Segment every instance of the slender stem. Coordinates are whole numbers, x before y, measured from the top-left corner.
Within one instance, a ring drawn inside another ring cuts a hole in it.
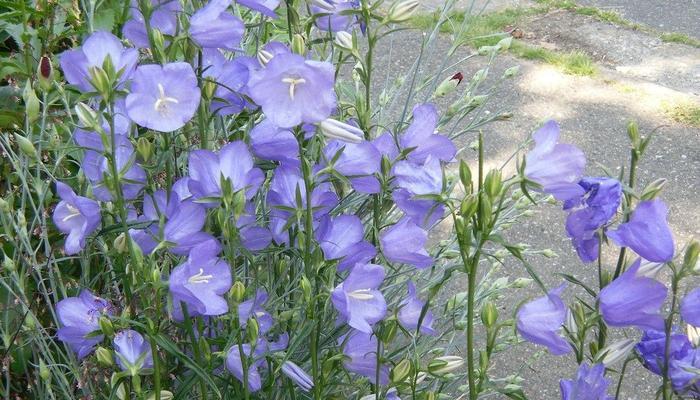
[[[635,186],[637,163],[638,165],[638,154],[637,150],[633,148],[631,152],[630,172],[628,185],[632,191]],[[623,271],[623,266],[626,253],[626,247],[622,247],[620,250],[614,275],[613,276],[613,280],[620,276]],[[632,195],[627,193],[624,195],[626,208],[624,212],[623,222],[628,222],[630,218],[632,205]]]
[[[603,234],[600,230],[598,233],[598,255],[597,260],[599,287],[600,290],[602,290],[604,286],[603,276],[602,257]],[[598,350],[604,349],[607,336],[607,327],[601,317],[598,323],[599,327],[598,338]]]
[[[631,359],[627,358],[625,361],[621,370],[616,389],[615,394],[615,400],[619,398],[621,387],[625,374],[627,366]]]
[[[662,391],[664,400],[671,400],[672,396],[669,375],[669,364],[671,349],[671,333],[673,324],[673,320],[676,308],[678,288],[679,275],[671,264],[671,266],[673,273],[673,277],[671,281],[672,297],[670,311],[665,323],[665,345],[663,371],[663,382]]]
[[[181,302],[181,306],[185,328],[190,337],[193,351],[196,361],[199,366],[203,365],[203,361],[201,358],[200,349],[198,343],[197,338],[194,331],[191,318],[188,312],[186,303]],[[206,384],[203,379],[199,378],[200,385],[201,399],[205,399],[208,397],[207,394]],[[245,373],[245,367],[244,370]]]
[[[149,342],[150,342],[153,361],[153,379],[154,385],[153,389],[155,398],[155,400],[161,400],[161,387],[160,364],[155,339],[149,334]]]

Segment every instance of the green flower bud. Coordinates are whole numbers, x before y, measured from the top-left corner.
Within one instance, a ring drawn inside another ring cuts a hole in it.
[[[107,72],[102,68],[94,66],[89,69],[90,83],[101,96],[107,98],[111,92],[112,88],[112,84]],[[109,58],[106,58],[105,60],[106,64]]]
[[[311,301],[312,289],[310,281],[305,277],[307,276],[302,276],[300,280],[300,286],[304,300],[307,304]]]
[[[542,251],[542,255],[548,258],[553,258],[557,257],[557,255],[553,250],[549,249],[545,249],[543,250]]]
[[[460,214],[464,219],[469,220],[476,212],[478,208],[478,199],[476,194],[471,194],[464,198],[460,205]]]
[[[411,18],[421,3],[417,0],[402,0],[404,1],[395,2],[391,7],[389,11],[388,18],[389,22],[402,22],[407,20]]]
[[[25,137],[15,133],[14,135],[15,141],[16,141],[21,152],[28,157],[32,159],[36,160],[38,157],[36,149],[31,141]]]
[[[50,57],[45,55],[40,58],[37,70],[37,75],[39,84],[41,89],[46,92],[50,89],[54,79],[54,75],[52,63]]]
[[[300,34],[294,34],[292,38],[291,48],[293,52],[300,55],[304,55],[306,52],[305,41],[304,37]]]
[[[651,200],[655,198],[663,189],[667,181],[666,179],[662,178],[654,181],[648,184],[644,189],[641,195],[641,200]]]
[[[111,351],[101,346],[96,349],[95,354],[98,362],[101,366],[106,367],[110,367],[114,365],[114,360]]]
[[[41,105],[39,100],[29,80],[27,80],[25,86],[23,93],[23,97],[25,108],[25,112],[28,119],[31,124],[38,119],[40,114],[40,109]]]
[[[458,356],[446,356],[438,357],[431,361],[428,366],[428,372],[434,375],[444,375],[454,371],[462,367],[464,363],[464,359]]]
[[[460,180],[464,188],[466,193],[470,193],[472,189],[473,185],[472,180],[472,174],[470,169],[468,165],[464,160],[460,160],[459,170],[459,174]]]
[[[488,328],[492,327],[496,323],[499,314],[497,309],[493,303],[487,301],[482,308],[481,313],[481,320],[484,325]]]
[[[112,324],[108,317],[104,316],[101,316],[99,320],[99,325],[102,333],[106,336],[110,338],[113,337],[114,333],[114,329]]]
[[[412,368],[411,362],[407,359],[403,359],[391,370],[390,375],[390,379],[392,383],[396,384],[404,381],[410,375]]]
[[[246,331],[248,339],[250,343],[256,343],[259,333],[259,326],[257,320],[254,318],[249,318],[247,322]]]
[[[47,381],[51,380],[51,373],[47,366],[46,365],[43,359],[40,359],[39,372],[39,374],[42,380]]]
[[[686,252],[684,256],[683,267],[686,269],[691,270],[697,273],[700,269],[700,264],[698,263],[698,259],[700,252],[700,243],[693,239],[691,243],[688,246]]]
[[[630,140],[632,144],[633,148],[638,149],[641,142],[640,139],[639,131],[637,123],[634,121],[630,121],[628,124],[627,129],[627,133]]]
[[[100,130],[100,118],[94,110],[84,103],[80,102],[75,107],[75,111],[82,127],[92,130]]]
[[[5,254],[4,253],[3,266],[3,267],[9,272],[15,271],[15,265],[14,261]]]
[[[512,282],[511,286],[515,288],[524,288],[530,286],[533,280],[529,278],[526,278],[522,277],[516,279]]]
[[[519,72],[520,67],[518,66],[513,66],[515,67],[511,67],[505,70],[503,76],[506,78],[510,78],[516,76]]]
[[[245,293],[246,289],[244,284],[240,281],[236,281],[232,286],[230,293],[231,299],[237,303],[238,303],[242,302],[245,297]]]
[[[345,31],[338,31],[335,36],[334,43],[339,47],[346,50],[353,51],[355,46],[354,45],[353,35]]]
[[[115,251],[116,249],[119,254],[126,254],[128,250],[128,246],[126,240],[126,236],[124,232],[121,232],[114,241],[114,245]]]
[[[484,185],[486,192],[490,199],[495,199],[501,191],[502,187],[502,175],[500,170],[494,169],[489,171],[484,179]]]
[[[153,153],[153,147],[151,142],[146,138],[142,136],[137,141],[136,149],[138,153],[145,162],[149,160]]]
[[[442,97],[454,91],[463,79],[463,75],[460,71],[452,76],[443,80],[434,92],[433,96],[437,98]]]

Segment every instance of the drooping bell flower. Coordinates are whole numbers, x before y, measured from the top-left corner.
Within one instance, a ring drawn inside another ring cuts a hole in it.
[[[429,155],[424,164],[418,164],[411,161],[400,161],[396,163],[392,169],[396,185],[414,195],[439,195],[443,189],[443,173],[439,159]]]
[[[668,208],[662,200],[657,199],[648,201],[643,201],[638,204],[631,216],[629,222],[621,224],[614,230],[608,232],[608,236],[619,246],[630,248],[643,258],[649,261],[663,263],[673,260],[675,247],[672,233],[667,222]]]
[[[610,382],[605,376],[605,366],[602,364],[595,364],[591,366],[584,362],[580,365],[575,379],[571,380],[561,380],[560,385],[562,400],[612,400],[612,397],[607,394],[607,389]]]
[[[245,207],[243,213],[237,218],[235,222],[238,229],[240,242],[243,247],[249,251],[256,252],[264,249],[272,242],[272,236],[270,230],[266,227],[258,225],[258,218],[255,210],[255,206],[252,202],[248,202]]]
[[[345,321],[352,327],[364,333],[372,333],[372,326],[384,318],[387,308],[386,302],[382,294],[378,289],[385,277],[385,272],[383,266],[372,264],[357,264],[353,268],[347,278],[336,287],[332,293],[331,298],[333,305],[339,313],[339,319]]]
[[[623,327],[634,326],[642,329],[663,330],[665,325],[664,319],[660,311],[667,294],[666,286],[652,278],[637,275],[641,260],[637,259],[635,263],[620,276],[602,289],[598,296],[600,313],[607,325],[615,327]]]
[[[536,299],[521,306],[517,313],[516,320],[517,329],[521,336],[529,342],[545,346],[549,349],[550,353],[554,355],[561,355],[569,353],[572,349],[570,345],[561,335],[562,328],[566,317],[567,309],[561,298],[561,294],[566,287],[565,283],[563,285],[551,290],[547,295]]]
[[[662,375],[664,368],[666,356],[666,336],[665,331],[646,330],[643,334],[641,339],[635,348],[639,356],[642,358],[644,367],[658,375]],[[687,336],[679,333],[673,332],[670,339],[669,360],[680,359],[684,357],[693,348]]]
[[[264,352],[258,347],[253,348],[247,342],[239,346],[235,343],[228,351],[226,359],[226,369],[243,384],[245,375],[244,376],[243,362],[241,358],[241,348],[246,359],[248,391],[253,392],[259,391],[262,387],[262,378],[259,370],[264,366],[264,359],[260,358]]]
[[[150,343],[138,332],[130,329],[117,332],[113,340],[115,352],[115,361],[122,371],[132,371],[135,373],[140,370],[153,368],[153,361]]]
[[[353,14],[342,13],[344,11],[356,9],[360,6],[359,0],[334,0],[326,1],[322,0],[318,2],[312,2],[311,10],[312,14],[321,14],[315,17],[314,22],[317,28],[322,31],[327,31],[334,32],[351,30],[352,25],[357,24],[357,16]],[[325,7],[318,6],[323,2]]]
[[[67,185],[61,182],[56,182],[56,190],[61,200],[56,207],[53,213],[53,220],[58,229],[63,233],[68,235],[65,242],[64,250],[67,255],[78,254],[85,246],[86,238],[100,226],[101,220],[100,205],[95,201],[88,198],[76,195],[74,191]]]
[[[427,232],[412,222],[406,216],[394,225],[382,231],[380,235],[380,241],[382,253],[390,262],[410,264],[418,268],[428,268],[434,264],[434,260],[428,253],[425,248],[425,244],[427,241]]]
[[[165,190],[158,190],[151,196],[145,196],[143,203],[143,215],[138,218],[138,222],[151,222],[150,225],[141,230],[131,229],[129,232],[132,238],[139,246],[144,254],[149,254],[154,251],[159,244],[164,241],[169,243],[171,247],[169,249],[173,254],[182,255],[188,254],[192,248],[206,241],[216,241],[212,235],[202,231],[206,220],[206,210],[202,205],[189,200],[181,201],[177,193],[171,192],[169,198]],[[159,223],[161,214],[165,221],[162,232],[159,231]]]
[[[217,257],[222,248],[217,242],[207,241],[195,247],[191,250],[187,261],[172,270],[169,281],[169,287],[173,305],[173,317],[180,322],[183,318],[183,311],[180,303],[186,303],[189,316],[214,316],[223,314],[228,311],[228,304],[224,297],[232,284],[230,266]]]
[[[261,106],[266,117],[277,126],[284,128],[290,128],[303,123],[318,123],[329,117],[336,107],[336,97],[334,87],[335,82],[333,65],[327,62],[308,60],[298,54],[287,53],[274,56],[263,69],[252,75],[248,83],[249,95],[255,103]]]
[[[681,302],[680,307],[680,312],[681,316],[685,322],[694,326],[700,327],[700,288],[695,288],[685,295]]]
[[[239,323],[242,328],[245,328],[249,319],[252,318],[256,320],[258,324],[260,334],[266,334],[272,327],[274,322],[272,317],[262,306],[267,302],[268,294],[266,290],[262,289],[258,289],[255,294],[254,298],[250,299],[239,304],[238,309],[239,319]]]
[[[229,115],[241,112],[249,103],[244,97],[245,92],[250,73],[250,70],[248,66],[249,58],[245,57],[239,57],[229,60],[217,49],[204,49],[202,52],[202,59],[203,69],[202,76],[215,83],[216,87],[211,103],[210,108],[212,112],[218,115]]]
[[[150,29],[157,30],[165,35],[171,36],[175,35],[177,26],[177,13],[181,11],[180,0],[151,0],[151,5],[153,8],[150,19]],[[145,24],[145,18],[138,8],[137,0],[132,0],[131,4],[131,17],[125,24],[122,31],[124,37],[140,48],[146,48],[150,46]]]
[[[700,384],[697,371],[700,369],[700,348],[691,348],[684,356],[670,359],[668,374],[675,392],[683,396],[683,398],[696,399],[700,396]]]
[[[239,48],[240,41],[245,31],[245,27],[242,21],[237,17],[226,11],[233,0],[210,0],[206,5],[194,13],[190,19],[189,33],[194,41],[203,48],[219,48],[233,51]]]
[[[290,361],[285,361],[281,368],[282,373],[285,375],[304,391],[309,392],[314,386],[312,378],[300,367],[296,364]]]
[[[570,211],[566,221],[566,229],[582,262],[591,262],[597,259],[599,250],[599,239],[597,235],[598,230],[605,226],[615,215],[621,202],[622,190],[620,182],[615,179],[602,177],[586,177],[577,184],[585,191],[581,196],[570,199],[564,204],[564,209]]]
[[[424,229],[429,229],[445,216],[445,209],[444,205],[433,200],[416,198],[408,191],[404,189],[397,189],[392,193],[392,197],[397,207],[415,224]]]
[[[541,185],[544,192],[553,195],[557,200],[564,201],[582,194],[583,190],[578,184],[582,176],[586,163],[585,156],[582,151],[573,145],[558,143],[560,132],[558,124],[550,119],[533,135],[536,145],[526,156],[525,174],[527,178]]]
[[[236,0],[236,3],[243,6],[267,16],[273,18],[277,18],[277,13],[276,15],[275,10],[279,5],[281,0]]]
[[[321,218],[319,223],[315,230],[316,241],[318,241],[326,260],[339,260],[337,268],[341,272],[353,266],[358,263],[365,263],[371,260],[376,254],[376,249],[368,242],[364,238],[364,228],[361,221],[357,216],[351,215],[341,215],[336,217],[325,216]]]
[[[371,142],[367,141],[363,141],[359,143],[348,143],[337,140],[333,140],[327,144],[323,151],[326,160],[335,171],[349,179],[352,186],[357,192],[370,194],[377,193],[381,190],[379,181],[375,178],[374,174],[380,172],[381,168],[381,155]]]
[[[437,331],[432,326],[434,316],[431,310],[427,310],[421,322],[420,319],[425,302],[418,297],[414,283],[410,280],[407,285],[408,287],[408,297],[402,301],[399,306],[398,317],[399,322],[407,331],[416,331],[420,323],[420,332],[427,335],[436,335]]]
[[[289,163],[298,161],[299,157],[299,149],[297,140],[291,130],[277,127],[270,120],[265,119],[252,128],[249,133],[252,152],[257,157],[262,159]]]
[[[94,67],[102,68],[106,58],[109,57],[116,71],[122,71],[119,81],[120,86],[132,76],[138,60],[138,51],[132,48],[126,49],[117,37],[106,31],[96,31],[86,39],[81,47],[63,52],[60,56],[60,64],[67,81],[85,92],[93,91],[94,89],[90,82],[90,69]]]
[[[137,124],[156,131],[169,132],[176,130],[184,126],[194,116],[200,101],[200,90],[198,86],[197,78],[190,64],[183,62],[176,62],[163,65],[152,64],[139,66],[134,74],[130,92],[126,98],[126,107],[129,118]]]
[[[413,119],[410,125],[406,130],[399,138],[400,145],[404,149],[414,148],[406,157],[412,161],[420,164],[425,163],[429,156],[444,162],[452,162],[456,154],[456,148],[453,142],[445,136],[436,133],[437,124],[439,120],[437,109],[434,104],[428,103],[416,105],[413,109]]]
[[[56,304],[56,311],[60,326],[57,332],[57,338],[67,344],[71,349],[77,355],[78,359],[82,359],[92,352],[97,344],[103,340],[103,335],[92,336],[88,337],[92,332],[100,330],[99,321],[100,317],[104,315],[108,316],[112,315],[112,307],[110,303],[104,299],[98,297],[88,290],[83,288],[78,297],[69,297],[62,300]]]
[[[349,371],[365,377],[373,384],[377,384],[376,378],[378,365],[377,360],[377,339],[375,335],[355,330],[351,330],[349,333],[339,338],[338,344],[343,345],[343,354],[348,357],[343,362],[345,369]],[[389,380],[389,373],[387,365],[379,364],[379,384],[386,385]]]

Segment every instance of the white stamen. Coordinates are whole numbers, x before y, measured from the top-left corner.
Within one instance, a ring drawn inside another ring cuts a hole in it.
[[[180,102],[175,98],[166,96],[163,85],[159,83],[157,85],[159,92],[159,97],[154,104],[154,109],[162,115],[166,115],[168,112],[168,103],[172,103],[176,104]]]
[[[62,221],[65,222],[75,217],[77,217],[81,215],[80,211],[76,208],[70,204],[66,204],[67,209],[70,211],[70,214],[63,218]]]
[[[294,100],[295,90],[296,85],[306,83],[305,79],[301,78],[294,78],[288,77],[282,79],[283,84],[284,83],[288,83],[289,85],[289,95],[291,100]]]
[[[370,300],[374,298],[374,295],[370,293],[372,289],[359,289],[348,293],[348,296],[361,301]]]
[[[188,279],[188,282],[192,284],[209,283],[209,280],[213,278],[213,275],[203,275],[204,272],[202,268],[200,268],[198,273],[192,276]]]

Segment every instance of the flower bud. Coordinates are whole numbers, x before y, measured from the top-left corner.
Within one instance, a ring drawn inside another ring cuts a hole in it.
[[[153,152],[153,147],[150,141],[146,138],[142,136],[138,139],[136,147],[138,153],[145,162],[149,160]]]
[[[108,97],[112,87],[110,79],[107,73],[104,69],[99,67],[94,66],[89,68],[89,81],[94,88],[98,93],[104,97]],[[108,57],[106,60],[112,59]]]
[[[463,199],[460,205],[460,214],[464,219],[469,220],[476,212],[478,208],[478,199],[476,194],[471,194]]]
[[[128,246],[126,240],[126,236],[124,232],[121,232],[114,241],[114,245],[115,251],[116,249],[119,254],[126,254],[128,250]]]
[[[388,344],[392,342],[395,337],[398,330],[398,325],[395,319],[387,322],[382,330],[381,329],[380,338],[382,342]]]
[[[23,154],[32,159],[37,159],[37,152],[33,144],[30,140],[25,137],[15,133],[14,136],[20,150]]]
[[[576,335],[578,331],[578,325],[574,315],[568,308],[566,312],[565,326],[566,330],[572,335]]]
[[[435,98],[442,97],[454,91],[463,79],[463,75],[461,72],[457,72],[457,73],[446,79],[442,81],[435,91],[433,95]]]
[[[40,102],[29,80],[27,80],[22,94],[24,102],[25,109],[25,113],[28,120],[31,123],[35,121],[39,118],[40,110]]]
[[[354,43],[352,34],[345,31],[337,31],[334,42],[340,48],[352,51],[354,48]]]
[[[428,368],[428,372],[435,375],[444,375],[454,371],[462,367],[464,363],[464,361],[461,357],[457,356],[442,356],[434,359],[429,363]]]
[[[510,49],[512,42],[513,39],[512,36],[509,36],[505,38],[500,40],[497,44],[497,47],[501,50],[506,50]]]
[[[667,181],[666,179],[662,178],[654,181],[648,184],[644,189],[641,195],[641,200],[651,200],[655,198],[663,189]]]
[[[96,354],[97,361],[101,366],[106,367],[110,367],[114,365],[113,357],[111,351],[101,346],[99,346],[95,351],[95,356]]]
[[[516,279],[511,283],[511,287],[518,288],[524,288],[530,286],[533,280],[530,278],[526,278],[522,277]]]
[[[467,193],[470,193],[472,186],[473,186],[472,181],[472,174],[470,169],[468,165],[464,160],[460,160],[459,170],[459,174],[460,180]]]
[[[256,318],[249,318],[247,322],[246,329],[247,336],[250,343],[256,343],[258,338],[259,332],[259,325]]]
[[[686,269],[692,270],[697,273],[700,268],[700,264],[698,263],[698,259],[700,252],[700,243],[693,239],[687,248],[686,252],[684,257],[683,266]]]
[[[2,264],[4,269],[9,272],[15,271],[15,265],[14,261],[5,254],[4,255],[3,263]]]
[[[312,289],[310,281],[305,277],[307,276],[302,276],[300,280],[300,289],[301,287],[303,297],[306,303],[308,303],[311,301]]]
[[[292,38],[291,47],[292,51],[297,54],[302,55],[306,54],[305,41],[304,37],[300,34],[294,34]]]
[[[40,359],[39,370],[39,374],[42,380],[47,381],[49,381],[51,377],[51,374],[43,359]]]
[[[481,320],[485,327],[489,328],[493,326],[496,322],[498,318],[498,310],[492,302],[486,302],[482,308],[481,313]]]
[[[558,256],[557,253],[550,249],[543,249],[541,253],[542,255],[548,258],[554,258]]]
[[[391,22],[402,22],[407,20],[411,18],[421,3],[417,0],[404,0],[394,3],[389,10],[388,20]]]
[[[632,144],[633,148],[638,149],[639,147],[640,142],[640,138],[638,126],[636,122],[631,120],[628,124],[627,129],[627,133],[630,140]]]
[[[38,80],[40,87],[43,91],[47,91],[50,89],[54,79],[53,66],[50,57],[43,55],[40,60],[37,71]]]
[[[391,382],[395,384],[402,382],[410,375],[412,368],[411,362],[407,359],[403,359],[391,370],[390,374],[390,378]]]
[[[0,210],[1,212],[6,213],[10,211],[9,205],[5,199],[0,198]]]
[[[698,347],[700,344],[700,328],[696,327],[692,325],[688,324],[686,327],[686,332],[689,340],[693,346],[694,347]]]
[[[257,54],[257,58],[259,62],[262,66],[266,66],[269,61],[274,57],[274,55],[268,51],[264,49],[260,49]]]
[[[106,336],[111,338],[114,334],[114,329],[112,324],[108,317],[107,317],[103,315],[99,319],[99,324],[101,332]]]
[[[362,142],[364,135],[362,130],[354,126],[329,118],[319,123],[319,126],[322,134],[331,139],[335,139],[350,143],[358,143]]]
[[[484,187],[489,198],[493,200],[497,197],[500,192],[502,188],[502,176],[501,171],[497,169],[494,169],[489,171],[484,179]]]
[[[636,344],[636,341],[629,339],[625,339],[611,344],[603,349],[597,354],[597,358],[608,368],[620,361],[625,359],[629,353]]]
[[[516,76],[519,72],[520,67],[518,66],[513,66],[515,67],[511,67],[505,70],[503,76],[506,78],[510,78]]]
[[[82,127],[86,128],[90,130],[98,130],[100,127],[100,122],[98,114],[94,110],[84,103],[80,102],[75,107],[75,111]]]
[[[151,278],[152,282],[156,285],[160,285],[162,282],[161,274],[161,270],[157,267],[156,267],[152,269],[151,274]]]
[[[236,281],[232,286],[230,293],[231,299],[237,303],[239,303],[244,300],[245,295],[245,291],[246,289],[244,284],[240,281]]]

